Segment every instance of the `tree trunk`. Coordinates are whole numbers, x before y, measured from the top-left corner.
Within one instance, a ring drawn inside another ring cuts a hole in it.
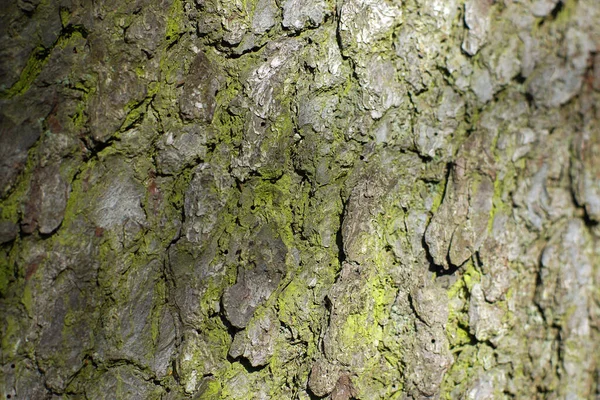
[[[0,107],[0,395],[15,399],[75,398],[160,399],[502,399],[600,399],[600,3],[595,0],[194,0],[18,0],[2,5],[1,26]]]

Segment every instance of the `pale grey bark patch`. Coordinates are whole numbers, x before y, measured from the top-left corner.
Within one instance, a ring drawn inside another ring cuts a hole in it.
[[[143,373],[137,372],[133,372],[129,367],[125,366],[116,366],[100,376],[98,379],[85,389],[86,396],[91,397],[103,397],[108,393],[112,393],[117,396],[125,398],[140,400],[159,396],[165,393],[163,389],[154,385]]]
[[[234,338],[229,351],[229,355],[234,358],[243,357],[247,359],[253,367],[265,366],[269,361],[275,350],[276,342],[280,332],[280,324],[274,312],[269,309],[252,319],[244,330],[237,333]]]
[[[255,11],[253,17],[252,26],[254,33],[258,34],[262,34],[266,32],[276,24],[276,18],[279,11],[276,4],[274,0],[258,0]]]
[[[322,397],[328,395],[333,391],[341,373],[340,367],[325,360],[317,360],[312,366],[310,375],[309,377],[308,386],[313,394]]]
[[[225,193],[231,184],[229,177],[219,176],[217,171],[208,164],[200,164],[194,170],[192,179],[185,194],[184,211],[185,220],[183,227],[183,233],[190,242],[195,243],[200,243],[205,241],[217,223],[219,216],[219,211],[222,210],[227,200]]]
[[[282,23],[284,27],[297,30],[301,30],[307,27],[312,27],[319,26],[323,21],[326,16],[331,14],[331,5],[323,0],[313,0],[309,1],[293,0],[286,0],[282,3],[283,13],[283,18]]]
[[[256,309],[266,301],[278,286],[286,270],[285,261],[287,249],[281,239],[277,237],[271,227],[265,226],[257,233],[257,237],[249,243],[250,255],[250,265],[241,265],[238,269],[237,283],[225,290],[222,301],[225,315],[231,324],[238,328],[244,328],[250,321]]]
[[[196,161],[205,159],[208,151],[207,146],[207,141],[212,135],[209,128],[184,128],[174,127],[161,137],[157,144],[158,150],[157,157],[157,165],[161,173],[165,174],[174,175],[183,167],[190,166]]]
[[[94,219],[98,227],[109,229],[115,226],[121,226],[129,222],[136,224],[141,225],[145,222],[146,216],[141,206],[141,200],[143,195],[143,191],[140,185],[128,175],[117,176],[112,176],[109,174],[105,177],[108,179],[104,184],[104,191],[100,192],[94,208]]]
[[[468,0],[465,4],[465,12],[464,21],[468,28],[462,44],[462,49],[471,56],[474,56],[485,43],[487,33],[490,23],[490,9],[492,5],[492,1],[488,0]]]

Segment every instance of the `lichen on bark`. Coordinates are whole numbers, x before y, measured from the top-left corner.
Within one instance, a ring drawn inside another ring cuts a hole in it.
[[[20,0],[7,3],[0,20],[0,394],[6,398],[270,399],[591,398],[600,394],[600,177],[600,114],[600,6],[594,0],[408,0],[404,1],[342,0],[194,0],[58,1]]]

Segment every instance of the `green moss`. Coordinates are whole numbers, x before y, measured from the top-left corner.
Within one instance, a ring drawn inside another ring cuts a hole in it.
[[[558,14],[556,18],[556,23],[563,25],[565,25],[569,23],[571,19],[577,15],[577,9],[579,2],[576,0],[562,0],[563,8]]]
[[[294,123],[291,116],[287,112],[279,115],[270,127],[271,131],[262,142],[260,147],[262,154],[270,154],[271,162],[267,163],[259,168],[259,173],[266,179],[278,179],[284,172],[284,168],[288,165],[286,161],[290,159],[290,148],[288,145],[292,139],[294,128]]]
[[[199,400],[211,400],[215,399],[222,398],[221,395],[222,387],[219,381],[214,379],[212,379],[207,381],[207,383],[202,385],[200,389],[200,394],[196,398]]]
[[[221,399],[233,399],[234,393],[239,393],[239,388],[237,391],[231,387],[232,384],[235,385],[236,378],[241,375],[246,375],[249,381],[251,378],[248,373],[245,369],[241,364],[236,362],[236,363],[231,364],[229,369],[225,373],[222,378],[223,380],[223,385],[221,395]]]
[[[6,297],[9,285],[14,274],[12,267],[8,260],[8,254],[3,251],[5,250],[0,250],[3,253],[0,253],[0,297]]]
[[[511,203],[506,201],[503,199],[504,193],[509,192],[514,188],[514,180],[506,177],[514,176],[514,168],[510,166],[506,174],[497,174],[494,184],[494,191],[492,201],[492,207],[491,209],[487,227],[488,232],[492,231],[494,219],[497,213],[501,212],[507,215],[511,215],[512,213]]]
[[[311,342],[313,335],[312,329],[315,322],[311,319],[321,314],[318,309],[316,309],[310,300],[311,296],[311,290],[301,278],[295,278],[285,288],[277,299],[278,316],[280,320],[288,326],[292,327],[298,337],[307,342]]]
[[[225,283],[229,283],[225,278],[218,276],[214,277],[211,277],[207,283],[206,282],[206,287],[200,301],[200,308],[203,314],[207,317],[212,314],[218,313],[219,302],[226,286]]]
[[[354,386],[358,393],[356,398],[365,399],[384,399],[388,400],[405,398],[406,393],[402,391],[404,385],[399,379],[397,367],[383,362],[381,362],[371,366],[370,365],[368,370],[351,379]]]
[[[168,195],[168,200],[172,207],[178,210],[183,210],[184,206],[185,198],[185,193],[188,187],[193,175],[193,168],[187,168],[179,172],[174,183],[171,190]]]
[[[216,95],[215,101],[218,106],[217,112],[224,112],[234,98],[235,98],[240,94],[242,90],[242,86],[238,80],[231,77],[226,77],[225,82],[221,86],[218,91]],[[212,53],[209,53],[211,63],[220,65],[223,61],[214,57]]]
[[[394,302],[396,295],[395,284],[390,276],[378,276],[372,283],[370,289],[370,293],[374,302],[374,315],[377,322],[381,324],[388,320],[390,311],[391,304]]]
[[[65,48],[73,38],[83,37],[86,34],[83,28],[78,26],[69,26],[69,29],[64,29],[56,41],[49,49],[42,46],[38,46],[33,49],[24,68],[21,73],[19,78],[10,88],[0,91],[0,99],[8,99],[23,94],[27,92],[46,64],[50,57],[51,53],[55,47]]]
[[[448,183],[446,178],[444,181],[437,185],[435,196],[434,195],[433,201],[430,212],[431,212],[431,215],[435,214],[441,205],[443,201],[445,192],[446,190],[446,186]]]
[[[301,361],[311,356],[305,352],[306,348],[305,343],[296,341],[292,344],[284,339],[280,337],[274,349],[274,353],[267,368],[270,375],[268,379],[272,379],[273,385],[270,385],[269,398],[276,399],[281,399],[296,398],[291,394],[292,390],[296,387],[295,382],[307,382],[310,371],[309,366]]]
[[[373,272],[373,276],[367,280],[364,287],[360,292],[367,302],[364,306],[355,305],[354,307],[362,307],[357,313],[350,313],[343,321],[339,321],[339,334],[336,339],[339,343],[343,343],[349,354],[369,349],[374,350],[379,347],[384,338],[383,324],[389,319],[390,310],[396,294],[395,290],[391,290],[386,286],[387,279],[378,275]],[[361,369],[369,370],[368,366],[362,366]],[[372,361],[379,364],[378,357]]]
[[[446,332],[449,340],[451,352],[455,354],[455,362],[446,374],[441,388],[442,398],[450,399],[455,398],[464,388],[459,384],[471,376],[473,367],[480,364],[477,357],[477,352],[478,346],[474,345],[475,339],[469,331],[469,325],[468,308],[469,294],[474,284],[481,282],[481,275],[471,260],[469,260],[462,275],[447,291],[449,303],[449,317],[446,326]]]
[[[244,131],[244,119],[239,116],[231,114],[224,109],[218,109],[213,120],[213,126],[217,128],[218,133],[216,139],[220,142],[226,144],[230,144],[235,146],[239,146],[242,140]],[[221,100],[217,99],[217,104],[226,104],[225,100]],[[225,99],[228,94],[222,94]],[[218,95],[222,95],[220,91]]]
[[[145,115],[148,111],[148,106],[152,100],[152,96],[150,93],[146,98],[141,101],[134,100],[129,102],[125,107],[126,116],[119,130],[122,132],[130,128],[137,123],[141,122]],[[113,136],[118,138],[119,134]]]
[[[83,360],[83,366],[73,378],[67,385],[65,391],[67,393],[74,393],[82,391],[82,382],[90,382],[94,381],[98,377],[95,374],[95,369],[91,362],[87,358]],[[70,397],[64,397],[68,399]]]
[[[76,239],[69,228],[79,217],[85,215],[87,204],[84,193],[87,191],[83,187],[83,179],[77,179],[72,182],[71,186],[71,190],[65,211],[61,229],[55,234],[55,241],[56,239],[61,246],[68,246],[78,241]],[[87,168],[85,168],[81,175],[85,176]]]
[[[245,212],[250,213],[277,227],[279,236],[289,249],[293,247],[295,242],[291,226],[293,219],[291,202],[294,196],[293,191],[294,186],[291,177],[287,174],[282,176],[274,182],[267,180],[258,180],[252,188],[252,196],[248,196],[242,205]]]
[[[5,317],[3,327],[1,343],[2,343],[2,352],[3,356],[10,359],[16,355],[18,349],[20,344],[19,333],[21,331],[21,327],[17,318],[12,315],[8,314]]]
[[[477,346],[466,346],[461,351],[456,358],[454,363],[451,368],[446,374],[441,386],[440,397],[448,400],[456,398],[462,394],[465,389],[461,383],[465,383],[468,382],[468,377],[472,376],[474,367],[477,363]]]
[[[33,311],[34,305],[33,292],[31,286],[34,283],[30,281],[25,284],[21,300],[21,302],[25,308],[25,309],[27,313],[30,317],[33,317]]]
[[[88,120],[86,113],[87,105],[89,99],[95,92],[97,78],[93,75],[84,75],[84,80],[77,82],[73,85],[72,89],[80,92],[80,100],[76,103],[75,111],[71,117],[71,119],[73,126],[76,130],[81,130],[86,127]]]
[[[202,376],[210,374],[222,382],[226,379],[233,366],[239,363],[229,364],[227,361],[227,355],[231,342],[231,338],[221,320],[217,317],[208,319],[202,324],[203,328],[200,336],[191,336],[184,344],[178,364],[177,371],[181,382],[188,392],[193,391],[200,380]]]
[[[561,2],[562,7],[558,13],[554,16],[551,14],[545,17],[537,17],[537,24],[532,24],[532,33],[537,36],[547,35],[551,32],[563,30],[568,27],[572,20],[577,14],[577,9],[579,2],[576,0],[565,0]]]
[[[154,293],[155,303],[153,307],[151,312],[150,319],[151,333],[152,343],[156,346],[158,343],[160,332],[160,326],[161,318],[165,306],[164,303],[166,299],[166,285],[165,281],[161,279],[162,280],[157,280],[154,286]]]
[[[501,197],[503,192],[503,183],[499,176],[497,176],[494,182],[494,191],[492,201],[492,206],[489,217],[488,222],[487,229],[488,233],[491,233],[493,226],[494,219],[499,209],[505,207],[505,204],[501,201]]]
[[[166,28],[165,37],[167,41],[171,43],[175,42],[184,31],[185,29],[184,22],[185,16],[183,8],[183,0],[173,0],[173,2],[169,12],[166,24]]]
[[[475,266],[470,259],[466,264],[464,272],[462,276],[462,280],[464,281],[465,285],[470,291],[475,284],[481,282],[481,273],[477,270]]]
[[[26,92],[37,77],[48,60],[49,50],[41,46],[37,46],[32,52],[18,80],[10,88],[0,92],[0,98],[11,98],[15,96],[20,95]]]
[[[64,29],[69,23],[70,18],[71,14],[70,11],[66,8],[65,7],[61,7],[60,10],[60,15],[61,23]]]
[[[348,315],[350,316],[344,321],[339,339],[341,343],[344,343],[347,348],[361,347],[365,345],[370,345],[375,341],[382,340],[382,331],[381,327],[375,324],[374,321],[369,320],[369,316],[365,313]]]
[[[69,309],[65,315],[64,320],[64,326],[65,328],[69,328],[75,326],[79,321],[79,317],[77,312],[71,309]],[[64,336],[66,337],[69,335],[65,334]]]
[[[449,309],[448,323],[446,325],[446,331],[452,353],[462,351],[462,346],[472,343],[472,336],[469,332],[467,307],[469,296],[469,291],[475,283],[480,281],[480,274],[475,268],[472,262],[468,260],[464,274],[447,290]]]
[[[37,154],[41,141],[38,141],[33,147],[29,149],[27,160],[24,170],[17,179],[13,189],[8,198],[0,202],[0,209],[2,219],[10,221],[14,223],[18,223],[20,218],[21,210],[31,183],[34,171],[38,164],[38,159]]]
[[[2,220],[8,220],[14,223],[18,223],[19,217],[19,211],[21,203],[21,198],[25,188],[23,187],[19,194],[14,193],[6,200],[0,203],[0,212]],[[19,189],[16,190],[19,191]]]

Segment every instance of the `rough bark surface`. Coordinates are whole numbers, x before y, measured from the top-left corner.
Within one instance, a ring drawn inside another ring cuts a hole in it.
[[[20,0],[4,2],[0,16],[0,393],[3,398],[276,399],[536,399],[591,399],[600,397],[600,3],[595,0],[104,0]]]

